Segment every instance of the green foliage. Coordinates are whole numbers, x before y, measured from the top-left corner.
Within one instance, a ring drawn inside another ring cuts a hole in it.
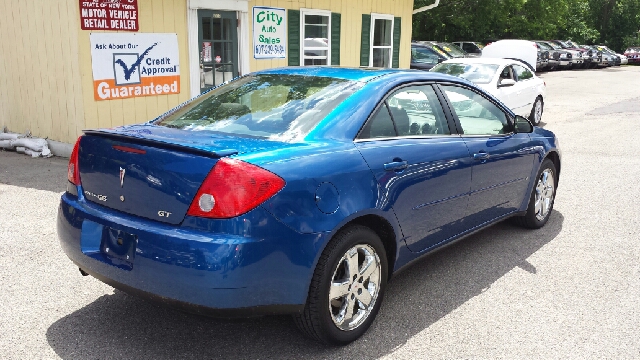
[[[511,38],[534,39],[571,39],[579,43],[596,44],[605,44],[617,51],[623,51],[627,46],[638,44],[640,25],[640,0],[441,0],[440,5],[436,8],[414,15],[413,22],[413,39],[418,40],[456,41],[467,40],[480,41]],[[435,0],[415,0],[414,8],[430,5]]]

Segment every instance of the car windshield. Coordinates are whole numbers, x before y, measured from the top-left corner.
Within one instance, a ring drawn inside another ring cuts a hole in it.
[[[273,74],[260,74],[246,76],[215,89],[195,99],[179,109],[160,118],[156,125],[192,131],[209,131],[227,134],[251,136],[280,141],[292,141],[299,140],[305,136],[340,103],[355,91],[362,87],[363,83],[327,77]]]
[[[442,73],[459,77],[466,79],[477,84],[483,84],[490,83],[494,77],[500,65],[492,64],[485,64],[475,63],[471,64],[459,63],[441,63],[433,68],[431,71]]]
[[[429,64],[433,64],[438,62],[439,57],[433,50],[423,47],[413,46],[411,47],[412,55],[412,62],[419,63]]]
[[[539,43],[535,43],[542,49],[545,50],[553,50],[553,48],[548,45],[544,43],[538,42]]]
[[[463,57],[467,55],[467,53],[462,50],[462,49],[455,45],[450,43],[441,42],[436,44],[452,56],[455,57]]]
[[[552,42],[545,42],[545,44],[546,44],[555,50],[561,50],[564,49],[560,46]]]
[[[569,40],[564,43],[568,45],[568,46],[576,48],[580,48],[580,46],[570,40]]]
[[[478,48],[482,50],[482,49],[486,46],[481,43],[475,42],[477,43],[474,43]]]
[[[625,52],[631,53],[635,53],[640,52],[640,48],[628,48]]]

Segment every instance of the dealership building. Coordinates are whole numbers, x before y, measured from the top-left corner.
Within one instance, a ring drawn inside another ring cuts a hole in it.
[[[287,66],[329,65],[359,67],[391,67],[408,68],[410,63],[413,0],[87,0],[1,1],[0,43],[0,131],[5,127],[11,132],[23,133],[29,131],[35,136],[46,138],[66,150],[85,129],[113,127],[147,121],[208,89],[238,76],[263,69]]]

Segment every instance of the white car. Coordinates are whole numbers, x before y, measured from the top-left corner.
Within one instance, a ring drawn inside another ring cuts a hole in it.
[[[628,63],[628,58],[626,56],[621,54],[617,54],[621,59],[621,65],[627,65]]]
[[[435,66],[431,71],[457,76],[469,80],[493,95],[509,108],[516,114],[529,118],[534,125],[539,125],[543,112],[546,85],[544,81],[538,77],[522,62],[509,59],[487,58],[460,58],[445,61]]]

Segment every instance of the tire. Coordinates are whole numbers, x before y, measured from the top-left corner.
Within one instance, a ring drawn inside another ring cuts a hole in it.
[[[543,112],[544,107],[544,103],[542,97],[538,96],[534,102],[529,118],[529,119],[534,126],[538,126],[541,120]],[[539,107],[539,115],[538,112],[538,105]]]
[[[547,222],[552,212],[556,193],[557,173],[554,163],[550,159],[545,159],[542,164],[535,180],[526,214],[520,217],[515,217],[514,220],[517,224],[523,227],[533,229],[538,229],[544,226]],[[536,204],[539,203],[540,207]]]
[[[294,315],[294,322],[309,337],[320,342],[333,345],[345,345],[357,339],[366,332],[376,317],[382,301],[388,275],[388,264],[384,247],[378,235],[367,227],[356,225],[341,230],[326,247],[319,260],[312,279],[306,304],[302,313]],[[350,271],[349,258],[357,260],[357,270],[358,274],[354,278]],[[334,294],[330,295],[331,285],[341,283],[342,287],[334,287]],[[349,305],[351,305],[352,313],[351,321],[347,321]],[[371,300],[368,306],[363,305],[367,298]],[[331,301],[330,296],[338,296]]]

